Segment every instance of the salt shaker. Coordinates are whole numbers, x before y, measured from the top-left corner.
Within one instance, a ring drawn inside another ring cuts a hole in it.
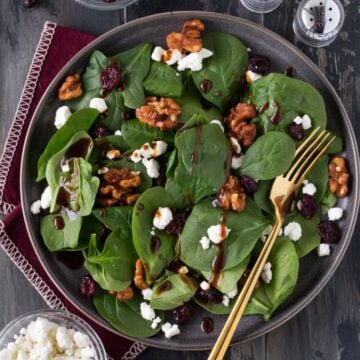
[[[299,5],[293,22],[293,26],[296,37],[302,42],[309,46],[316,47],[322,47],[328,45],[335,40],[343,25],[345,14],[343,6],[339,0],[304,0]]]
[[[283,1],[284,0],[240,0],[240,1],[244,7],[253,12],[260,13],[268,13],[276,9]]]

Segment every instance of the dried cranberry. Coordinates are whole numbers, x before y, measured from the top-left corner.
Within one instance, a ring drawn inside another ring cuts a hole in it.
[[[91,129],[90,133],[93,138],[98,138],[110,135],[109,131],[106,128],[98,126]]]
[[[173,235],[180,235],[184,227],[186,220],[190,213],[186,210],[173,210],[173,220],[166,226],[165,230],[168,234]]]
[[[107,67],[103,69],[102,70],[100,76],[100,83],[102,90],[101,92],[104,96],[111,91],[116,88],[122,83],[121,78],[121,71],[119,63],[114,61]]]
[[[253,194],[257,189],[257,184],[255,180],[251,177],[250,176],[242,175],[239,180],[241,185],[244,189],[247,194]]]
[[[165,187],[166,181],[166,172],[165,168],[161,167],[160,169],[158,178],[155,178],[153,181],[153,186],[158,186]]]
[[[208,290],[204,290],[200,288],[197,293],[198,297],[200,301],[204,301],[206,303],[220,303],[223,301],[223,297],[222,293],[213,287],[212,287]]]
[[[308,220],[312,218],[315,215],[316,211],[316,204],[315,200],[313,196],[307,194],[303,194],[299,201],[298,206],[300,212],[304,218]]]
[[[340,230],[334,221],[326,220],[324,220],[318,225],[317,229],[321,239],[321,242],[332,244],[337,243],[339,242],[341,238],[341,234]]]
[[[172,310],[170,313],[171,320],[175,323],[181,325],[185,324],[190,318],[192,314],[193,308],[192,310],[192,305],[189,303],[184,303],[183,305]]]
[[[304,137],[304,130],[301,124],[297,124],[293,122],[288,127],[288,134],[293,138],[297,140],[302,140]]]
[[[263,74],[267,72],[269,70],[270,66],[270,61],[266,56],[260,55],[254,55],[250,57],[249,64],[249,69],[254,72],[258,74]]]
[[[80,284],[80,291],[83,296],[90,298],[94,296],[96,292],[96,282],[90,277],[92,276],[85,276],[82,280]]]
[[[21,3],[24,7],[29,8],[30,8],[36,5],[37,4],[37,0],[20,0]]]

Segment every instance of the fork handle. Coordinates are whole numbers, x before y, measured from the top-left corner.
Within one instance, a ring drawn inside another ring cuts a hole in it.
[[[223,359],[235,331],[248,303],[265,264],[281,228],[283,223],[283,219],[277,217],[273,228],[267,239],[257,260],[237,299],[231,312],[207,360],[219,360]]]

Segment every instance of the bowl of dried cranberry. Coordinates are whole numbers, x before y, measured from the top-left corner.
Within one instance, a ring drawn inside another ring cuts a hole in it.
[[[128,6],[137,1],[138,0],[74,0],[78,3],[92,9],[104,11],[117,10]]]

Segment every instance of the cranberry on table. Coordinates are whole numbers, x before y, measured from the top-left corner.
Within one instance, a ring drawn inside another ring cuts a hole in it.
[[[315,215],[317,206],[315,200],[313,196],[307,194],[303,194],[300,199],[299,205],[298,207],[301,214],[304,218],[308,220],[312,218]]]
[[[83,296],[89,298],[95,296],[97,286],[95,281],[93,280],[91,276],[86,276],[81,280],[80,287],[80,291]]]
[[[177,324],[182,325],[186,323],[190,318],[192,314],[192,306],[190,303],[186,303],[181,306],[174,309],[170,312],[171,321]]]
[[[319,224],[317,229],[321,239],[321,242],[331,244],[335,244],[339,242],[341,238],[341,234],[340,230],[337,225],[334,221],[326,220],[324,220]]]
[[[20,0],[21,3],[24,7],[29,8],[30,8],[37,4],[38,0]]]
[[[249,62],[249,69],[254,72],[262,75],[269,71],[270,67],[270,61],[266,56],[262,55],[254,55],[250,57]]]
[[[239,178],[240,182],[241,186],[242,186],[247,194],[252,194],[257,191],[257,183],[252,177],[245,175],[243,175]]]
[[[298,140],[302,140],[304,137],[304,130],[301,124],[291,123],[288,128],[288,133],[293,139]]]

